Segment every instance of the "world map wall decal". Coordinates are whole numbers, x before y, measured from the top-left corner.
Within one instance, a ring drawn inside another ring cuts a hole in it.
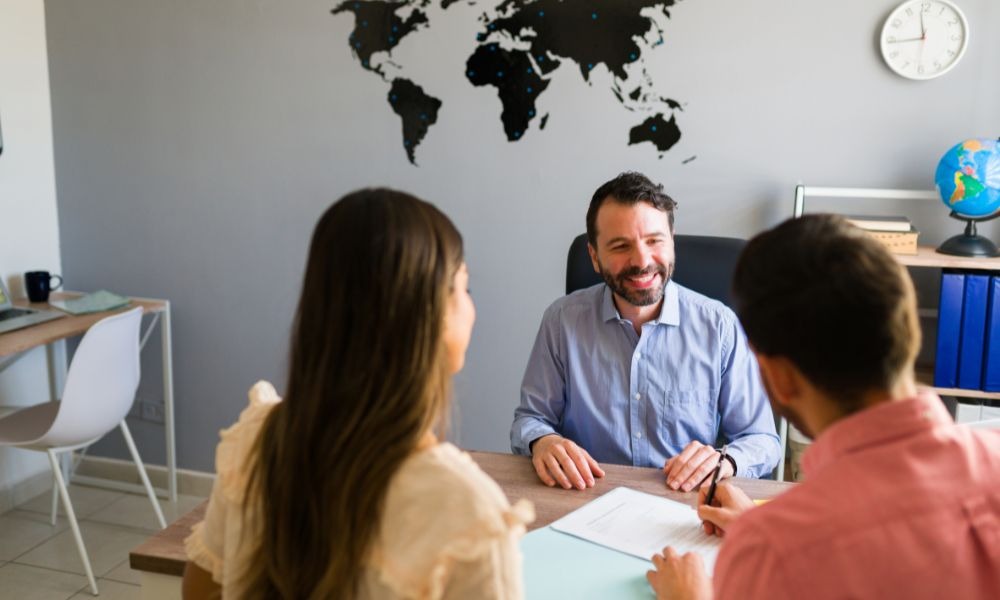
[[[602,65],[611,75],[610,91],[622,107],[640,117],[628,133],[628,145],[652,143],[661,158],[682,137],[674,113],[682,109],[678,101],[658,95],[646,64],[648,54],[664,43],[663,18],[670,19],[669,9],[677,0],[504,0],[480,16],[481,31],[475,32],[477,47],[466,61],[464,78],[473,85],[494,87],[503,107],[499,120],[508,141],[517,142],[527,135],[534,122],[539,132],[545,129],[550,114],[538,115],[537,102],[549,85],[555,71],[574,67],[591,86],[594,69]],[[459,0],[346,0],[332,9],[332,14],[353,14],[354,26],[349,38],[352,53],[362,68],[379,76],[389,84],[386,101],[402,121],[402,145],[410,162],[415,165],[417,149],[437,120],[444,102],[401,73],[391,54],[404,38],[430,28],[429,8],[445,10]],[[463,0],[473,6],[477,0]]]

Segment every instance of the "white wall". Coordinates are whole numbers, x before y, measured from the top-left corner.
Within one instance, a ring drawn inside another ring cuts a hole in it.
[[[48,270],[58,273],[61,269],[53,155],[50,94],[43,0],[3,0],[0,4],[0,117],[4,146],[0,159],[0,275],[8,285],[13,296],[24,296],[20,274],[29,270]],[[48,400],[47,374],[44,349],[37,349],[26,354],[0,374],[0,405],[26,405]],[[0,447],[0,509],[9,501],[14,485],[48,469],[44,454]]]

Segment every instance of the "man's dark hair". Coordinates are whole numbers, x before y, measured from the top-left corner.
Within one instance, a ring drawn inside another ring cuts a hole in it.
[[[912,366],[921,341],[913,286],[907,272],[880,243],[839,216],[815,214],[792,219],[750,240],[740,258],[734,274],[733,293],[736,311],[754,349],[765,356],[781,356],[793,362],[812,383],[839,402],[847,414],[860,409],[860,398],[866,391],[889,391],[901,375]]]
[[[600,207],[607,200],[613,201],[630,206],[640,202],[645,202],[657,209],[667,213],[670,230],[673,231],[676,202],[665,193],[661,184],[655,184],[643,174],[636,172],[625,172],[600,186],[595,192],[591,200],[586,219],[587,235],[590,245],[596,248],[596,218]]]

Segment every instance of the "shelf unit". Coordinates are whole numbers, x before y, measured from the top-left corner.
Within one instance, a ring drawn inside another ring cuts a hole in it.
[[[793,213],[794,218],[801,217],[805,210],[805,201],[807,197],[820,198],[840,198],[900,200],[941,200],[938,192],[931,190],[912,190],[805,186],[800,184],[796,186]],[[979,270],[1000,272],[1000,258],[982,258],[951,256],[937,253],[933,247],[919,246],[917,255],[894,255],[900,263],[908,267],[924,267],[929,268]],[[983,400],[1000,401],[1000,393],[966,389],[933,387],[934,376],[933,367],[917,366],[917,381],[931,388],[940,396]],[[778,480],[783,480],[788,434],[788,423],[782,418],[780,429],[780,436],[782,452],[778,468]],[[921,310],[921,316],[937,314],[935,310]]]
[[[914,190],[822,187],[797,185],[795,191],[794,217],[799,217],[804,213],[806,197],[823,198],[903,199],[940,200],[937,191]],[[908,267],[918,267],[991,271],[1000,273],[1000,258],[968,257],[953,256],[937,253],[933,247],[920,246],[916,255],[894,255],[900,263]],[[993,400],[1000,401],[1000,392],[988,392],[977,390],[933,387],[933,368],[927,369],[918,368],[918,382],[933,388],[938,395],[954,397]]]

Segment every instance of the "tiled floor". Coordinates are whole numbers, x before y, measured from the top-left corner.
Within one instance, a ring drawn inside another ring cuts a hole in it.
[[[71,531],[62,510],[55,526],[50,525],[49,518],[51,495],[47,492],[0,515],[0,600],[62,600],[92,597]],[[71,485],[70,494],[98,585],[101,599],[109,600],[139,599],[139,574],[129,568],[128,552],[159,529],[152,507],[147,497],[81,486]],[[198,505],[204,498],[181,495],[176,504],[160,499],[165,518],[169,523]]]

